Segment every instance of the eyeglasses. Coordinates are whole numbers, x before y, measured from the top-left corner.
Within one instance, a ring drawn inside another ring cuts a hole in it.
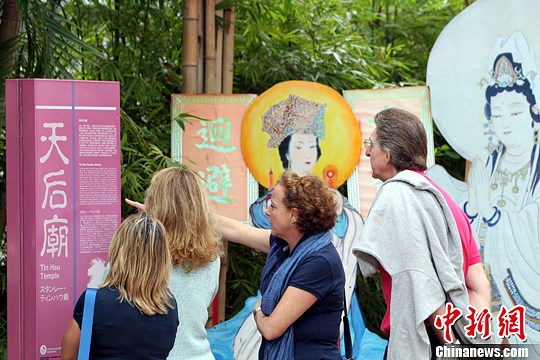
[[[363,143],[365,150],[367,150],[372,146],[372,142],[370,138],[366,138],[368,139],[365,139]]]

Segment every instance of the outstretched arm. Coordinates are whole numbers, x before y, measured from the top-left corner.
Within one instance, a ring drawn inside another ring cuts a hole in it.
[[[270,247],[269,239],[270,237],[270,230],[258,228],[244,224],[236,220],[216,214],[217,220],[217,230],[222,236],[224,240],[241,244],[247,246],[265,253],[269,253]],[[144,211],[144,204],[127,199],[125,199],[126,203],[138,209],[139,212]]]
[[[224,240],[241,244],[247,246],[265,253],[268,253],[270,249],[270,230],[258,228],[244,224],[238,221],[221,215],[217,215],[217,230],[222,236]]]

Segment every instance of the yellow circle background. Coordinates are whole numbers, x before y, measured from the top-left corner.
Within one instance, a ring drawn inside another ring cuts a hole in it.
[[[344,183],[355,169],[359,159],[361,148],[361,137],[360,130],[352,110],[339,93],[327,86],[317,83],[305,81],[287,81],[275,85],[256,98],[246,112],[242,124],[241,140],[243,156],[251,172],[257,181],[265,187],[269,188],[269,170],[272,169],[274,186],[284,171],[277,148],[267,149],[266,145],[269,138],[268,133],[262,131],[262,115],[273,105],[285,99],[291,94],[313,101],[327,104],[325,112],[325,140],[319,139],[319,145],[321,149],[321,156],[315,165],[311,173],[323,179],[322,171],[326,165],[333,164],[338,168],[338,186]]]

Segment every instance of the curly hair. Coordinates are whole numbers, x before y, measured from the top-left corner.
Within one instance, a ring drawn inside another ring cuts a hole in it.
[[[336,204],[332,192],[322,180],[313,175],[300,176],[292,171],[285,171],[278,184],[282,186],[284,190],[284,205],[289,209],[296,208],[298,212],[298,218],[295,224],[299,231],[303,233],[310,233],[314,234],[329,230],[334,227],[336,219]]]
[[[202,179],[191,170],[178,167],[172,167],[161,170],[155,174],[149,187],[146,192],[145,205],[145,210],[162,222],[169,238],[169,246],[172,258],[172,263],[174,267],[182,266],[186,272],[203,267],[223,253],[223,247],[221,237],[216,230],[216,222],[214,214],[211,208],[207,192]]]

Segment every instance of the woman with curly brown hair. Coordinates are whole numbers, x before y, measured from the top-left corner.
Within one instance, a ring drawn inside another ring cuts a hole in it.
[[[247,226],[222,216],[219,228],[226,240],[241,243],[268,253],[267,261],[262,273],[261,282],[261,298],[254,307],[253,313],[257,327],[263,338],[259,353],[259,359],[340,359],[338,345],[340,333],[341,314],[343,309],[345,276],[340,258],[331,241],[332,237],[330,231],[335,224],[336,214],[336,205],[332,192],[322,181],[313,175],[300,176],[287,170],[282,176],[274,189],[270,205],[266,211],[270,221],[270,231]]]

